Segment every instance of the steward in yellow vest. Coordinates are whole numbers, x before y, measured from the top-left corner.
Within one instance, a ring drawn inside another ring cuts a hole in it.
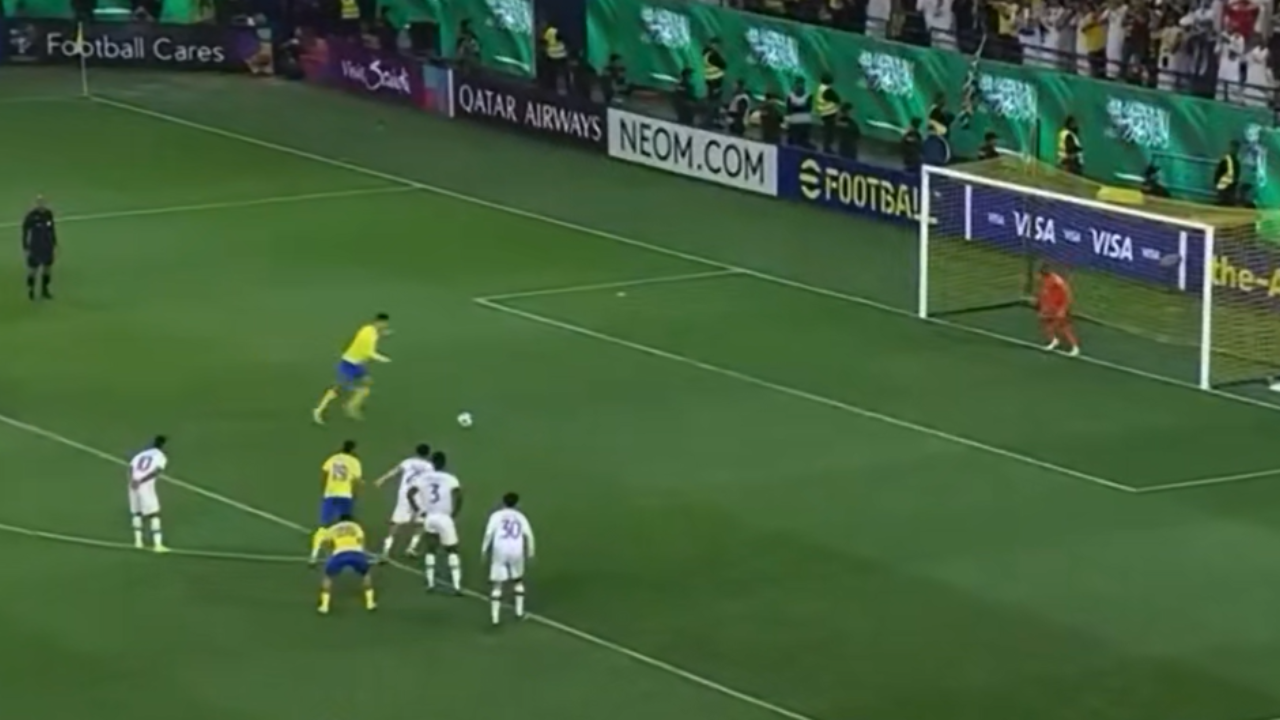
[[[551,24],[546,24],[540,36],[541,44],[541,55],[538,74],[543,88],[557,93],[563,80],[567,90],[568,49],[561,37],[558,28]]]
[[[361,11],[357,0],[339,0],[338,10],[339,9],[340,24],[344,33],[349,36],[354,36],[359,34],[361,21]]]
[[[725,75],[726,63],[719,49],[720,42],[718,38],[712,38],[704,49],[702,56],[702,70],[707,92],[707,102],[711,104],[717,104],[720,100]]]
[[[1229,143],[1228,150],[1220,159],[1215,169],[1214,180],[1218,204],[1222,206],[1236,206],[1239,200],[1240,168],[1238,157],[1239,147],[1239,142],[1234,140]]]
[[[834,86],[833,77],[828,73],[824,73],[820,78],[819,84],[813,98],[813,113],[817,117],[822,128],[822,150],[828,154],[834,154],[838,137],[838,127],[837,123],[842,101]]]
[[[1074,116],[1068,116],[1063,126],[1059,131],[1057,137],[1057,157],[1060,168],[1070,173],[1077,174],[1083,174],[1083,162],[1082,158],[1083,150],[1079,140],[1078,129]]]

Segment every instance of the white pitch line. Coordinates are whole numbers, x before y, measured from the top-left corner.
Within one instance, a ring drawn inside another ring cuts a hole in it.
[[[920,321],[916,311],[893,306],[861,296],[825,288],[631,238],[576,223],[513,207],[349,162],[193,121],[176,116],[97,96],[90,97],[96,103],[247,144],[391,182],[440,196],[566,229],[644,250],[750,276],[760,280],[856,304]],[[1070,359],[1172,386],[1207,393],[1223,399],[1279,412],[1280,405],[1213,388],[1203,389],[1194,383],[1163,376],[1085,355]],[[937,318],[923,318],[925,322],[1021,347],[1040,349],[1038,344]]]
[[[171,206],[61,216],[57,218],[58,223],[91,221],[230,209],[344,198],[384,194],[405,193],[414,189],[400,186],[342,190],[232,201]],[[0,222],[0,229],[21,227],[22,222]]]
[[[613,290],[651,285],[690,282],[703,279],[721,278],[740,274],[737,270],[725,269],[704,272],[646,278],[631,280],[560,287],[477,297],[475,301],[485,301],[494,302],[528,298],[606,290]]]
[[[676,362],[783,394],[854,414],[869,419],[983,452],[1121,492],[1135,493],[1135,488],[1069,468],[1033,458],[1015,452],[831,398],[759,378],[751,375],[650,346],[627,340],[579,326],[485,300],[474,300],[481,306],[541,324],[637,351],[652,356]]]
[[[592,645],[624,656],[643,665],[669,674],[696,685],[790,720],[816,720],[811,717],[737,690],[669,663],[601,637],[538,614],[526,613],[528,620],[573,637]],[[169,475],[161,475],[166,482],[211,500],[309,536],[313,530],[295,522],[203,487]],[[128,467],[128,461],[102,450],[32,424],[0,414],[0,423],[49,440],[119,466]],[[400,570],[421,577],[421,570],[392,560],[390,565]],[[465,596],[488,602],[490,597],[486,593],[464,589]]]
[[[1137,493],[1142,494],[1171,491],[1175,490],[1208,487],[1241,482],[1271,477],[1280,476],[1280,468],[1269,469],[1244,473],[1212,477],[1134,488]]]
[[[156,554],[149,551],[140,549],[129,543],[111,541],[40,530],[4,523],[0,523],[0,531],[28,537],[102,549],[141,553]],[[206,559],[244,561],[270,563],[282,563],[305,564],[309,558],[302,556],[293,556],[176,548],[170,548],[167,554]]]
[[[13,105],[37,103],[50,102],[64,102],[80,99],[76,96],[66,95],[48,95],[44,96],[21,96],[5,98],[0,97],[0,105]]]

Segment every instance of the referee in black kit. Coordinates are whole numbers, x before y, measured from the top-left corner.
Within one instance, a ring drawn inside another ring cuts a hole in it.
[[[22,245],[26,258],[28,270],[27,281],[28,297],[32,300],[36,299],[37,276],[39,278],[40,294],[43,299],[52,299],[50,288],[51,282],[51,272],[54,261],[57,242],[55,224],[53,212],[49,209],[43,196],[38,196],[35,201],[35,205],[25,216],[22,228]]]

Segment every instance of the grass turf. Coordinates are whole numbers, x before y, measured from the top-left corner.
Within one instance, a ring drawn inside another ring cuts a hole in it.
[[[530,592],[541,621],[491,632],[478,602],[425,596],[411,572],[383,571],[380,613],[359,612],[354,591],[338,597],[335,617],[314,617],[315,575],[292,563],[147,555],[2,531],[12,587],[0,600],[7,707],[17,715],[219,718],[413,717],[706,718],[1016,718],[1248,720],[1280,710],[1278,486],[1265,479],[1167,494],[1139,492],[1170,483],[1271,469],[1275,411],[1042,354],[893,314],[837,294],[898,308],[911,307],[915,245],[906,231],[721,190],[482,129],[299,86],[222,77],[95,73],[96,102],[72,99],[73,75],[26,68],[2,73],[0,156],[23,171],[0,176],[0,202],[17,213],[40,190],[64,215],[56,303],[31,306],[22,296],[18,256],[0,257],[12,287],[0,299],[7,348],[0,369],[0,443],[8,468],[1,524],[111,542],[128,541],[120,468],[109,463],[160,430],[171,434],[174,483],[161,489],[175,547],[269,556],[301,555],[316,503],[315,465],[344,437],[357,437],[372,472],[392,464],[420,438],[448,448],[470,496],[462,523],[469,585],[483,587],[476,537],[490,502],[508,487],[522,490],[543,544]],[[397,324],[365,423],[310,427],[307,416],[353,326],[384,309]],[[556,292],[477,303],[474,298],[716,271],[727,266],[754,270],[677,282]],[[666,254],[502,210],[511,207],[675,251]],[[366,496],[361,511],[374,529],[390,511],[385,496]],[[344,161],[373,174],[247,142],[246,137]],[[397,178],[443,187],[493,204],[408,189]],[[1116,335],[1107,345],[1137,356],[1161,351]],[[1006,316],[997,329],[1034,338],[1032,325]],[[464,433],[452,421],[465,408],[477,425]]]

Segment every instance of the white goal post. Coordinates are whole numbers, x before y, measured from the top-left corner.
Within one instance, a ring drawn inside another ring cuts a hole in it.
[[[1280,376],[1280,310],[1252,300],[1249,287],[1231,297],[1215,290],[1215,276],[1221,276],[1218,242],[1225,232],[1240,239],[1238,264],[1247,269],[1249,253],[1272,252],[1245,210],[1231,210],[1216,217],[1217,208],[1202,208],[1215,223],[1167,214],[1164,206],[1120,193],[1138,204],[1123,204],[1101,201],[1087,182],[1021,159],[974,163],[971,170],[927,166],[922,169],[919,207],[918,314],[921,318],[968,314],[966,321],[1023,343],[1038,339],[1036,323],[1029,311],[1037,266],[1047,262],[1070,278],[1076,298],[1073,314],[1086,325],[1106,325],[1106,332],[1090,333],[1087,326],[1081,341],[1085,353],[1129,366],[1135,348],[1148,342],[1152,354],[1166,353],[1187,360],[1181,367],[1171,362],[1153,362],[1161,374],[1181,374],[1175,379],[1207,389],[1217,385],[1265,378],[1275,369]],[[1266,333],[1254,333],[1248,326],[1261,312],[1276,318],[1263,318]],[[1186,214],[1198,206],[1162,201]],[[1091,333],[1116,339],[1091,345]],[[1271,346],[1272,323],[1276,326],[1275,345]],[[1242,270],[1249,277],[1264,271]],[[1224,331],[1235,339],[1224,344]]]

